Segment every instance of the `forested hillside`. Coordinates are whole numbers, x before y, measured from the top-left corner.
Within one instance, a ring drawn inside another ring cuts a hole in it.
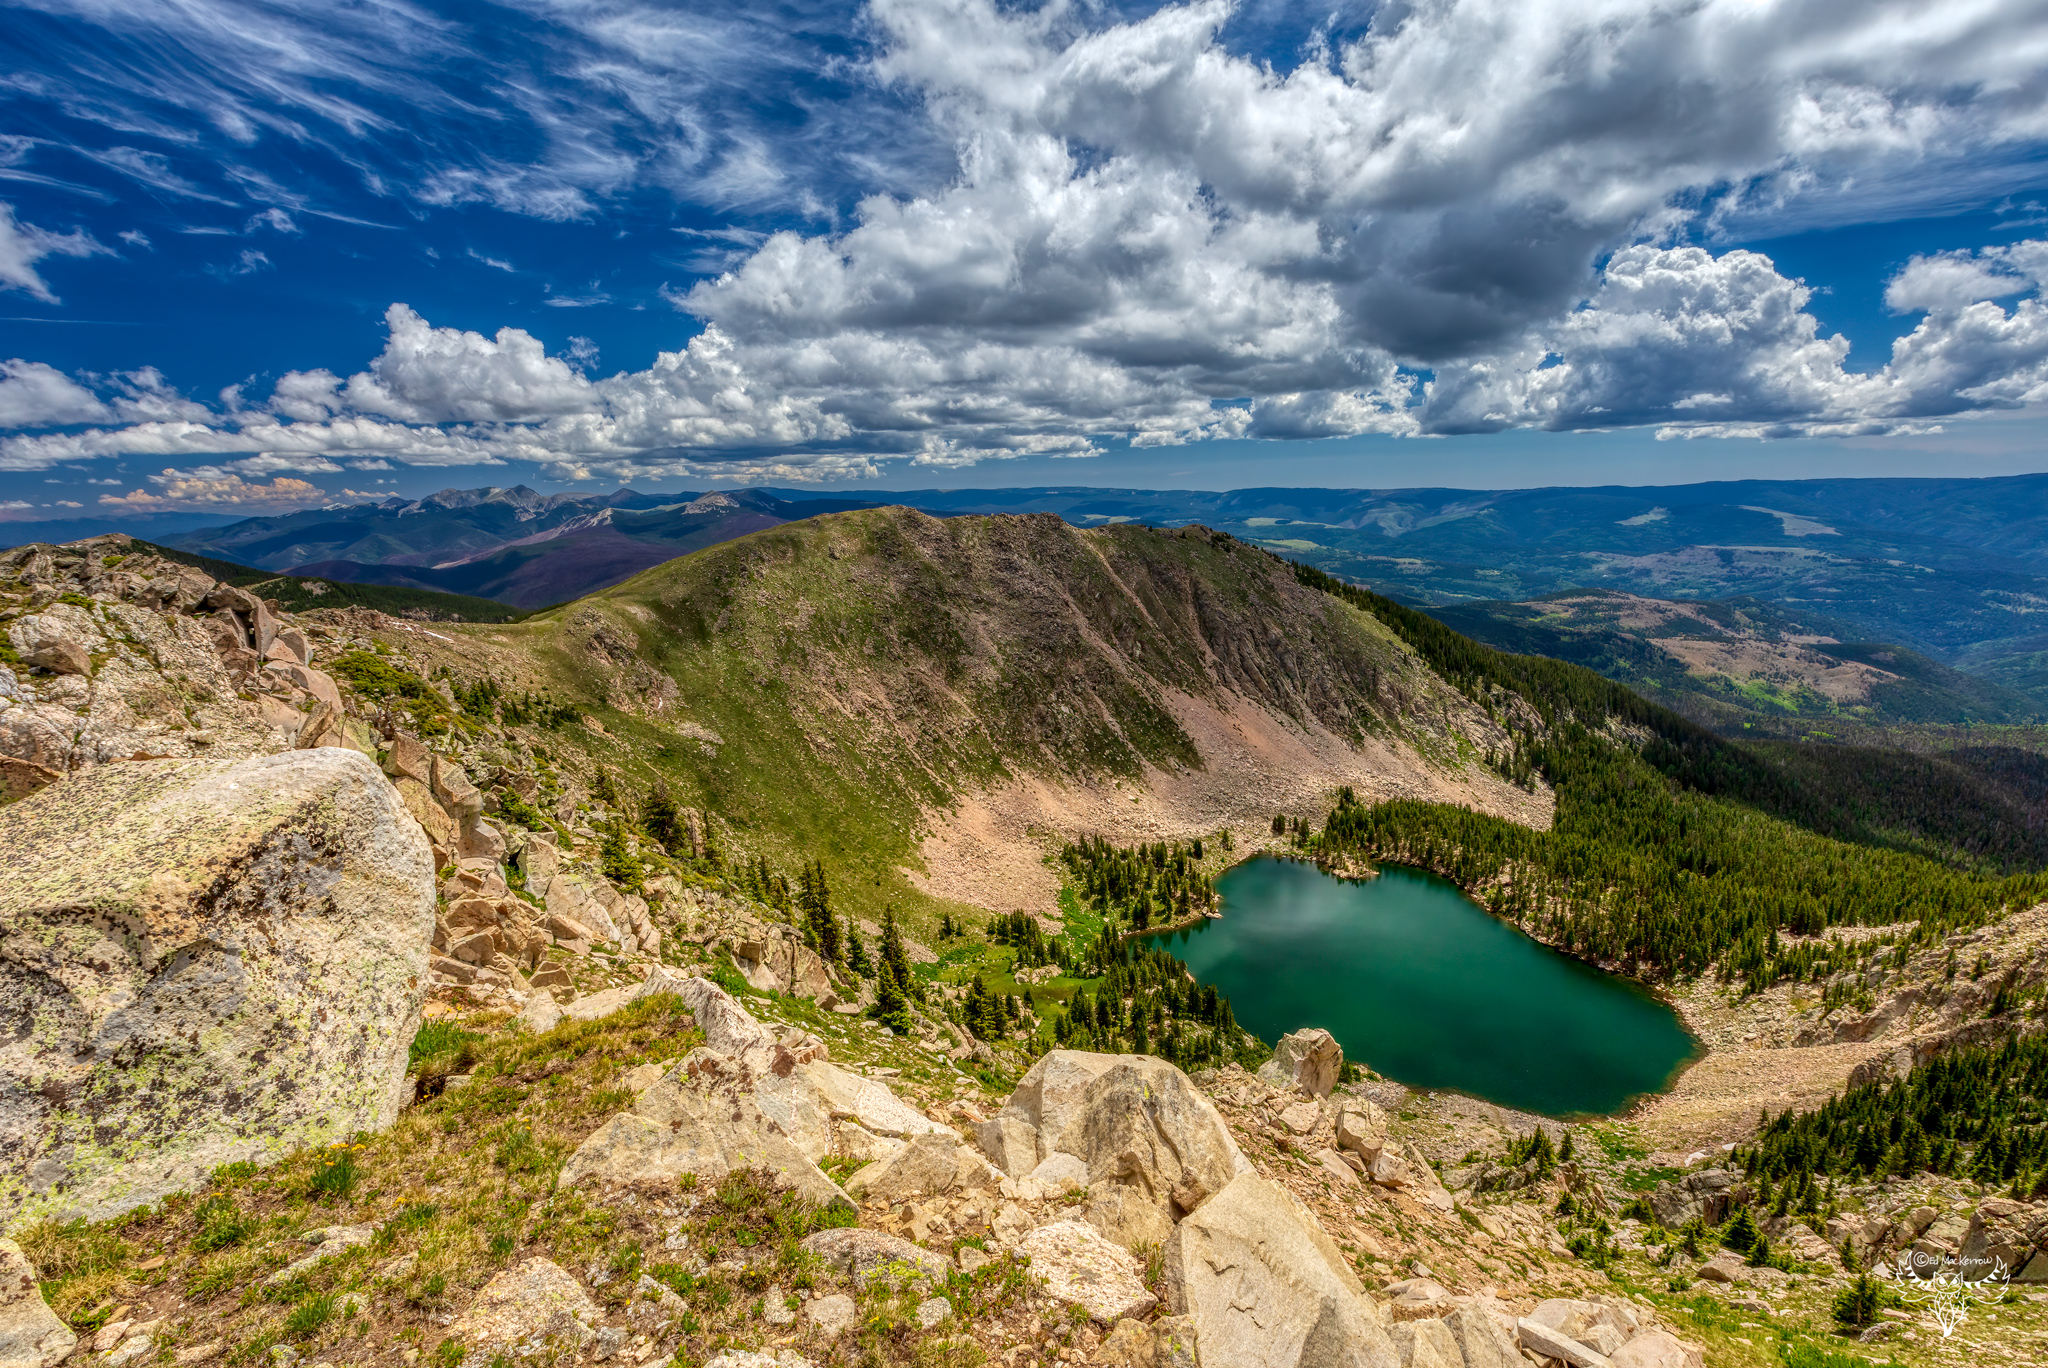
[[[1550,832],[1533,831],[1455,807],[1427,803],[1339,804],[1316,845],[1326,861],[1352,855],[1413,862],[1445,873],[1494,909],[1568,949],[1654,975],[1697,972],[1713,964],[1755,989],[1786,975],[1817,976],[1833,968],[1828,952],[1794,941],[1837,925],[1915,924],[1915,941],[1974,925],[2048,897],[2048,874],[1989,872],[2002,866],[2039,870],[2039,828],[2024,811],[1975,833],[1958,816],[1954,775],[1901,756],[1830,765],[1800,751],[1774,758],[1725,740],[1581,667],[1484,648],[1429,617],[1301,566],[1300,579],[1381,616],[1443,676],[1482,704],[1499,709],[1516,695],[1541,723],[1508,726],[1513,743],[1489,759],[1506,774],[1542,776],[1557,789],[1557,816]]]

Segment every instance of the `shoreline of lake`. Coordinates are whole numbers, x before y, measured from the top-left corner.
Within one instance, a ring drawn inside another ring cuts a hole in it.
[[[1307,852],[1264,850],[1231,865],[1218,886],[1229,917],[1145,931],[1189,966],[1198,981],[1214,984],[1232,998],[1241,1023],[1261,1036],[1318,1024],[1351,1041],[1347,1053],[1386,1077],[1418,1090],[1458,1092],[1498,1106],[1554,1117],[1624,1117],[1671,1090],[1709,1048],[1679,1004],[1651,985],[1553,946],[1496,913],[1433,870],[1391,863],[1362,878],[1358,869],[1330,869]],[[1267,898],[1284,929],[1250,923],[1242,899]],[[1207,961],[1192,938],[1211,935],[1228,940],[1211,943],[1224,957]],[[1326,945],[1342,967],[1301,953],[1303,946]],[[1537,1023],[1542,1043],[1531,1048],[1531,1025]]]

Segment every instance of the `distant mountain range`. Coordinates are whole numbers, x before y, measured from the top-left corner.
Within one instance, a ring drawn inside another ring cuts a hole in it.
[[[339,582],[466,594],[531,609],[588,595],[692,550],[819,513],[901,504],[939,515],[1051,512],[1076,525],[1201,523],[1445,616],[1465,631],[1496,644],[1586,660],[1701,715],[1807,716],[1842,689],[1866,691],[1833,704],[1881,716],[2006,720],[2048,702],[2048,474],[1982,479],[1856,479],[1524,490],[1252,488],[1226,492],[1060,487],[894,491],[825,496],[795,489],[548,496],[524,487],[465,490],[248,520],[154,539],[197,554]],[[1633,628],[1582,590],[1723,606],[1663,615],[1655,625]],[[1760,649],[1719,656],[1688,634],[1719,612]],[[1829,666],[1776,653],[1786,635],[1824,636]],[[1859,654],[1905,648],[1890,667]]]
[[[828,512],[876,506],[869,501],[825,498],[782,499],[760,491],[664,495],[622,490],[607,496],[547,496],[522,486],[509,489],[446,490],[414,502],[401,499],[259,519],[170,539],[179,550],[345,583],[395,586],[488,598],[526,609],[545,606],[594,593],[683,554],[767,528]]]

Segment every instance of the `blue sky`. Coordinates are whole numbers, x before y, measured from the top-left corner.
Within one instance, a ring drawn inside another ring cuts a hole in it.
[[[1366,5],[991,5],[978,0],[879,0],[870,4],[343,4],[314,12],[241,0],[109,4],[67,0],[5,7],[0,108],[0,516],[22,519],[187,511],[242,515],[363,494],[522,482],[541,487],[1116,485],[1656,483],[1754,475],[1991,474],[2041,468],[2048,326],[2037,292],[2048,271],[2048,22],[2037,5],[1723,2],[1673,9],[1586,0]]]

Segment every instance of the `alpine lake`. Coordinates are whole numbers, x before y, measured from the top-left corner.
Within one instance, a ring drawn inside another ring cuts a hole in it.
[[[1665,1091],[1701,1048],[1670,1007],[1640,985],[1548,948],[1481,908],[1452,883],[1423,871],[1387,864],[1375,878],[1351,881],[1326,874],[1309,863],[1262,855],[1230,869],[1217,883],[1223,917],[1149,938],[1230,999],[1238,1023],[1270,1042],[1291,1031],[1318,1025],[1332,1032],[1350,1059],[1413,1088],[1461,1092],[1508,1107],[1555,1117],[1613,1116],[1644,1094]]]

